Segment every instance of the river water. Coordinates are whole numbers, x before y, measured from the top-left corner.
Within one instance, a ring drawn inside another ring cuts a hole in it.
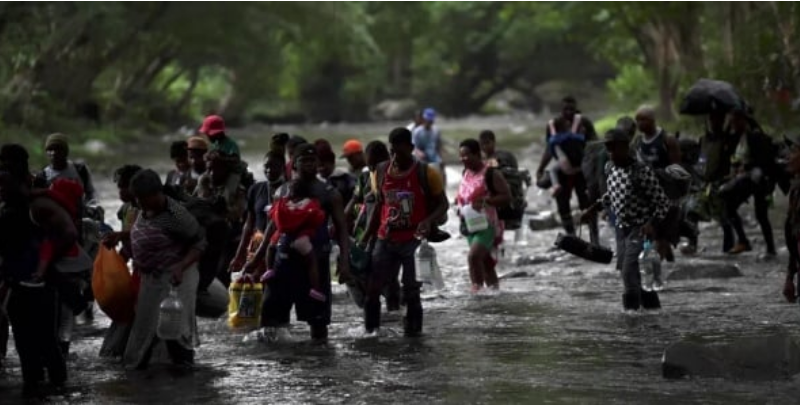
[[[707,251],[700,258],[736,262],[745,274],[742,278],[669,282],[661,296],[663,310],[629,315],[621,311],[621,282],[612,266],[600,266],[556,253],[551,249],[558,230],[524,232],[516,243],[513,232],[507,234],[506,254],[499,271],[502,275],[523,270],[528,276],[502,280],[500,292],[469,295],[465,240],[457,237],[436,246],[447,286],[441,291],[425,293],[424,337],[404,339],[399,314],[388,315],[380,337],[363,337],[360,313],[341,286],[335,287],[334,318],[327,344],[311,344],[305,324],[293,324],[291,338],[278,343],[244,342],[245,332],[231,332],[223,320],[200,319],[201,345],[197,353],[197,366],[191,371],[156,365],[145,371],[130,372],[97,355],[108,320],[100,313],[94,323],[79,326],[69,363],[70,379],[66,393],[44,399],[44,403],[166,404],[241,403],[249,404],[322,403],[330,404],[547,403],[796,403],[800,396],[800,380],[757,382],[699,378],[675,380],[662,379],[660,363],[664,347],[680,339],[691,338],[704,342],[725,342],[742,337],[762,336],[782,328],[797,336],[800,331],[800,310],[780,297],[786,253],[783,249],[777,262],[759,263],[756,252],[729,259],[717,254],[720,236],[715,226],[708,224],[701,240]],[[0,402],[16,403],[19,398],[20,373],[15,351],[10,350],[6,364],[0,368]],[[166,142],[133,148],[112,158],[117,165],[127,160],[152,165],[166,152]],[[326,134],[337,140],[349,135],[379,137],[388,127],[301,128],[297,133]],[[259,162],[267,137],[254,130],[240,134],[246,158],[253,164]],[[117,206],[113,185],[101,174],[97,174],[98,186],[110,223]],[[536,265],[514,266],[517,256],[546,256],[553,260]],[[552,209],[549,200],[531,190],[528,195],[532,208]],[[520,150],[522,161],[532,170],[536,147]],[[449,191],[453,192],[460,170],[451,168]],[[457,224],[452,218],[446,229],[457,236]],[[520,130],[505,128],[501,140]],[[749,235],[759,235],[751,224]],[[678,262],[694,261],[679,256]]]

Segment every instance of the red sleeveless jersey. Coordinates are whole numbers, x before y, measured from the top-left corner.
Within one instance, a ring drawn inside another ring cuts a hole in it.
[[[386,172],[383,178],[383,184],[379,185],[383,198],[380,227],[378,233],[378,238],[395,242],[408,242],[414,239],[418,225],[428,216],[427,210],[426,197],[420,183],[417,165],[416,161],[409,170],[399,176],[390,174],[391,165],[387,165]]]

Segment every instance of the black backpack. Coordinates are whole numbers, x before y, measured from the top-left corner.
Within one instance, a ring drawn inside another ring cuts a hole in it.
[[[516,167],[508,166],[502,166],[495,168],[491,167],[486,170],[485,177],[486,186],[490,193],[495,194],[495,190],[493,178],[494,170],[499,170],[508,184],[511,196],[511,201],[506,205],[501,207],[497,207],[498,218],[504,222],[505,230],[519,230],[522,226],[522,220],[527,207],[526,188],[530,186],[532,181],[528,170],[520,170]]]

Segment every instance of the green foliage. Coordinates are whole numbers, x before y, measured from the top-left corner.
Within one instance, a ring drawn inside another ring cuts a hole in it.
[[[775,90],[790,91],[795,98],[800,88],[800,46],[796,42],[800,9],[795,3],[601,2],[431,2],[188,2],[90,2],[0,3],[0,120],[8,126],[39,133],[77,126],[136,128],[148,134],[192,122],[211,111],[221,113],[234,124],[255,118],[267,120],[296,115],[313,121],[368,120],[371,107],[386,99],[412,99],[453,116],[492,111],[486,102],[505,89],[525,94],[532,109],[550,107],[552,97],[539,91],[556,82],[584,89],[606,85],[614,109],[629,110],[644,102],[660,104],[663,118],[672,119],[683,92],[701,76],[730,80],[749,101],[770,113],[770,124],[776,126],[792,116],[786,103],[776,103]]]
[[[634,109],[643,104],[656,102],[657,96],[656,86],[651,74],[645,70],[643,66],[639,65],[624,65],[620,69],[616,77],[608,82],[607,86],[617,107],[625,109]]]

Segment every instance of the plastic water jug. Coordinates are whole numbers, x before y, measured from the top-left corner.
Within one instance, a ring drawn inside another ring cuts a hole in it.
[[[470,205],[465,205],[461,210],[463,215],[467,230],[470,233],[474,233],[478,232],[483,231],[489,228],[489,222],[487,217],[485,211],[480,210],[476,210]]]
[[[159,310],[159,317],[157,327],[157,336],[163,340],[177,340],[182,336],[183,318],[184,307],[178,295],[177,290],[173,287],[170,291],[169,296],[161,302]]]
[[[426,284],[433,286],[436,289],[441,289],[444,285],[442,275],[438,265],[437,256],[435,250],[427,241],[423,239],[415,254],[415,263],[416,267],[417,281]]]
[[[340,254],[340,250],[338,244],[332,244],[331,249],[329,256],[331,276],[335,276],[338,268],[338,263]]]
[[[646,291],[651,291],[653,286],[654,276],[657,270],[657,267],[660,267],[660,259],[658,253],[653,248],[652,241],[646,240],[643,245],[643,250],[639,257],[639,266],[642,276],[642,288]]]

